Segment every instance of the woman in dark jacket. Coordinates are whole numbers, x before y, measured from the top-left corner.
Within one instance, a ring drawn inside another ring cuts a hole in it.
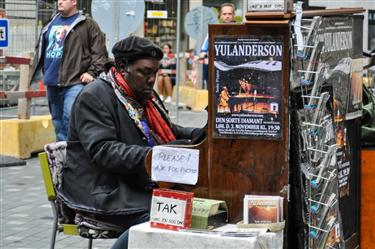
[[[153,184],[144,167],[146,155],[154,145],[166,144],[179,139],[191,139],[199,129],[185,128],[172,124],[168,118],[166,111],[153,89],[159,67],[159,62],[163,55],[162,51],[157,46],[147,39],[133,36],[117,42],[112,49],[115,59],[115,63],[106,74],[102,74],[100,78],[84,88],[75,101],[72,111],[68,138],[67,157],[62,188],[60,196],[68,206],[77,211],[81,217],[93,218],[119,227],[122,231],[126,231],[125,240],[118,241],[114,248],[127,248],[127,230],[131,226],[148,220],[150,207],[151,196]]]

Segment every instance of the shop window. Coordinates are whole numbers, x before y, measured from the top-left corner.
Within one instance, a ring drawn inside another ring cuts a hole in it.
[[[177,1],[173,0],[161,0],[157,1],[146,1],[145,11],[144,36],[158,44],[161,48],[163,44],[168,43],[172,45],[173,52],[175,51],[176,45],[176,33],[177,11]]]

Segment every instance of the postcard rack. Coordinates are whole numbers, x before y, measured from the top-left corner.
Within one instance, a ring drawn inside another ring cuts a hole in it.
[[[309,19],[302,19],[302,11],[297,9],[295,22],[292,24],[294,32],[292,38],[292,59],[291,88],[299,88],[303,108],[298,111],[298,121],[299,125],[301,161],[300,165],[303,209],[302,217],[305,225],[305,235],[304,248],[312,249],[319,248],[344,248],[342,221],[340,216],[338,179],[337,150],[336,140],[334,129],[334,119],[330,107],[333,103],[331,93],[324,88],[324,79],[328,69],[320,60],[321,51],[324,44],[316,38],[318,28],[322,20],[319,16]]]

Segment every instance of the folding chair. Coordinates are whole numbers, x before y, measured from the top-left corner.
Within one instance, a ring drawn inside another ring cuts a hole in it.
[[[53,225],[52,236],[51,240],[50,249],[54,249],[55,247],[56,235],[58,231],[62,231],[65,235],[75,235],[75,236],[79,235],[78,229],[77,225],[73,224],[58,224],[58,209],[56,201],[57,200],[55,188],[52,179],[51,171],[50,166],[48,160],[48,156],[46,152],[43,152],[38,154],[42,171],[46,191],[48,199],[51,203],[53,215]],[[88,249],[92,249],[92,242],[93,238],[89,236],[88,241]]]

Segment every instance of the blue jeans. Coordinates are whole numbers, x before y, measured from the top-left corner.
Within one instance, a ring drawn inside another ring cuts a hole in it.
[[[129,228],[124,231],[111,248],[112,249],[126,249],[128,248],[129,230],[131,226],[146,222],[150,220],[149,212],[145,212],[145,213],[134,214],[126,216],[125,216],[121,219],[122,218],[118,219],[124,221],[121,221],[122,225]]]
[[[49,108],[52,117],[52,121],[54,126],[57,141],[66,141],[67,137],[71,108],[74,102],[76,97],[83,88],[85,84],[77,84],[70,86],[66,87],[52,86],[47,86],[47,96]]]

